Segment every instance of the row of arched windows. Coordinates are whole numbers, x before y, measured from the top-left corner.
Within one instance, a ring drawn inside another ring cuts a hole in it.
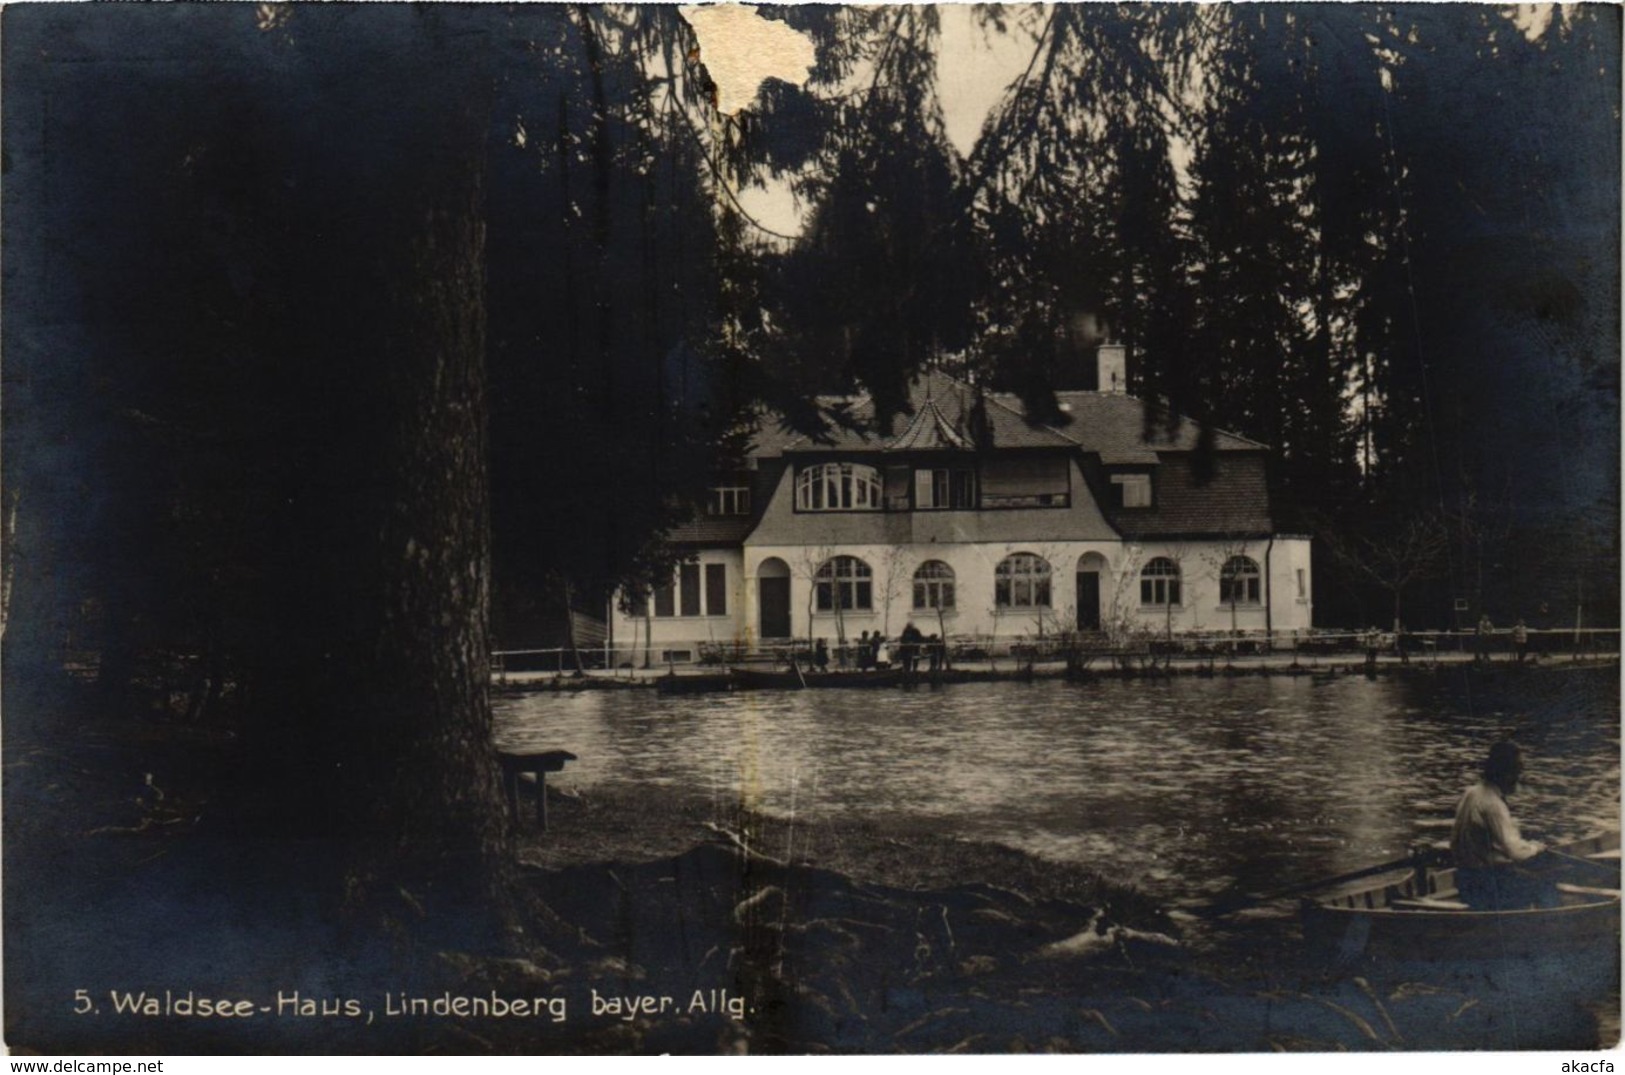
[[[827,560],[814,575],[815,604],[818,611],[870,611],[873,606],[873,572],[869,564],[856,557],[842,555]],[[995,605],[1000,608],[1047,608],[1052,606],[1052,567],[1042,556],[1020,551],[1004,558],[995,568]],[[917,569],[912,578],[912,607],[917,610],[955,609],[956,574],[951,567],[940,560],[927,560]],[[1157,557],[1147,562],[1140,572],[1140,604],[1148,606],[1179,606],[1182,602],[1182,574],[1179,565],[1168,557]],[[1260,604],[1260,572],[1257,562],[1245,556],[1232,556],[1225,563],[1220,573],[1220,599],[1222,604]]]

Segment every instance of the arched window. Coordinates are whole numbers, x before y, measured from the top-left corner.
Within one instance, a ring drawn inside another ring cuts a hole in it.
[[[995,571],[995,603],[1001,608],[1051,607],[1051,567],[1042,557],[1029,553],[1014,553],[1000,562]]]
[[[913,609],[918,610],[952,610],[955,606],[955,573],[947,564],[936,560],[929,560],[922,564],[913,577]]]
[[[818,611],[852,610],[867,611],[872,610],[872,570],[866,562],[852,556],[838,556],[824,562],[815,575],[815,603]]]
[[[1249,557],[1237,555],[1228,559],[1222,567],[1220,575],[1220,602],[1229,605],[1256,605],[1261,603],[1261,576],[1258,564]]]
[[[797,509],[802,511],[879,510],[882,505],[882,488],[878,471],[870,466],[846,463],[825,463],[802,468],[797,476],[796,499]]]
[[[1141,573],[1141,605],[1162,606],[1177,606],[1181,604],[1181,574],[1178,566],[1171,558],[1157,557],[1147,563]]]

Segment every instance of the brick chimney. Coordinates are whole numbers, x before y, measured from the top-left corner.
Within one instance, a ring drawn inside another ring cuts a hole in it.
[[[1127,352],[1126,344],[1107,342],[1099,345],[1097,351],[1097,391],[1104,394],[1125,394],[1127,390],[1126,368]]]

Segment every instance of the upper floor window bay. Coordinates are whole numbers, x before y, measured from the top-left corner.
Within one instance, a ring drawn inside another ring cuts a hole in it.
[[[714,516],[725,516],[748,515],[751,509],[750,488],[744,485],[712,486],[708,491],[707,514]]]
[[[796,509],[802,511],[882,510],[882,480],[876,468],[862,464],[840,463],[806,465],[798,472],[796,483]]]

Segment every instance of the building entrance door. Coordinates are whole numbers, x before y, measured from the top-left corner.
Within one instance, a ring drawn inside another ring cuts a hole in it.
[[[760,632],[763,639],[784,639],[791,637],[791,620],[790,577],[760,577],[758,581],[760,622]]]
[[[1088,571],[1081,571],[1076,574],[1077,627],[1078,631],[1098,631],[1100,627],[1100,576],[1098,572]]]

